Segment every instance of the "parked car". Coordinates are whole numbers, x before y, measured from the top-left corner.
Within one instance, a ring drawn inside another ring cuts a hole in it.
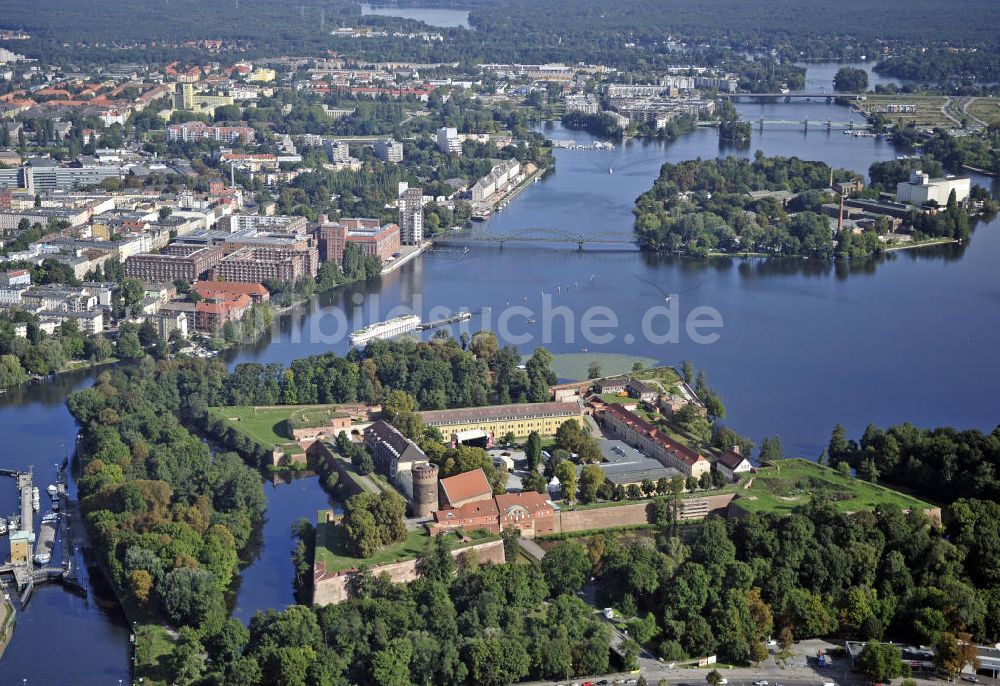
[[[759,680],[754,682],[754,686],[769,686],[769,682],[766,680]]]

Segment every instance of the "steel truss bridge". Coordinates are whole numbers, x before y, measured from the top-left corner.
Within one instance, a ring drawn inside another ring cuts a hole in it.
[[[502,248],[505,244],[528,243],[561,244],[576,245],[579,250],[583,250],[585,246],[630,248],[638,248],[637,236],[631,231],[605,231],[593,233],[578,233],[562,229],[544,228],[518,228],[507,231],[491,231],[484,228],[458,232],[443,238],[433,239],[435,246],[457,246],[475,244],[489,244],[498,245]]]

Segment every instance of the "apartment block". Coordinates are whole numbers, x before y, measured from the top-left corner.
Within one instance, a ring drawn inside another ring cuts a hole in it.
[[[223,246],[207,246],[169,245],[160,254],[148,253],[131,256],[125,262],[126,275],[137,278],[144,282],[161,283],[182,279],[189,282],[194,282],[203,274],[217,265],[224,255]]]

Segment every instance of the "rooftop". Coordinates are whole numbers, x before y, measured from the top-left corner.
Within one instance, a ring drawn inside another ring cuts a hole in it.
[[[543,403],[527,403],[426,411],[420,413],[426,424],[442,424],[485,421],[512,420],[528,418],[571,415],[578,416],[581,411],[580,407],[577,403],[569,402],[547,402]]]
[[[440,485],[448,501],[453,503],[484,495],[488,496],[492,494],[492,489],[481,467],[477,469],[441,479]]]

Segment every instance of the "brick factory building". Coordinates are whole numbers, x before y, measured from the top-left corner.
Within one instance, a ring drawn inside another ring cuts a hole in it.
[[[335,222],[324,222],[317,228],[316,233],[321,259],[325,261],[333,261],[338,264],[342,263],[344,249],[347,243],[353,243],[359,246],[364,255],[377,257],[385,262],[401,249],[399,225],[393,224],[381,224],[377,219],[361,218],[345,218]]]

